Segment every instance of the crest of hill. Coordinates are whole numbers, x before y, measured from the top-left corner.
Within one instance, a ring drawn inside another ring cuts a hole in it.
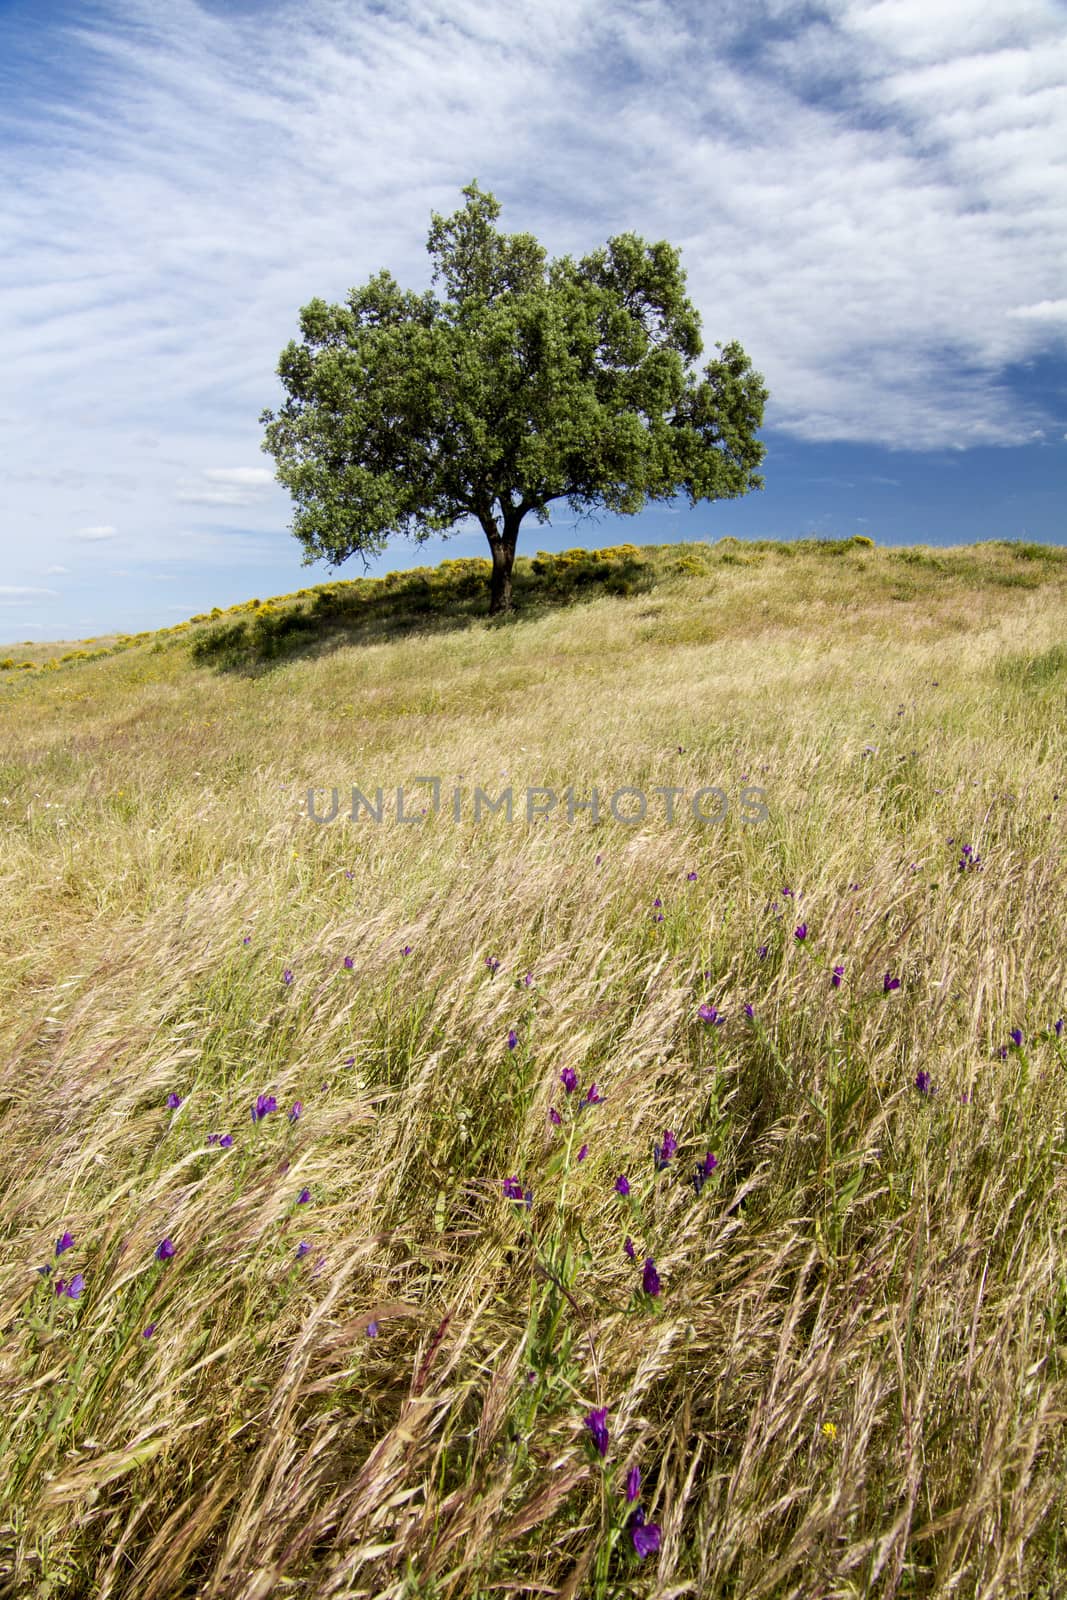
[[[411,634],[474,625],[515,626],[552,608],[603,598],[701,591],[710,594],[728,584],[742,601],[748,568],[785,579],[795,603],[846,603],[855,583],[861,584],[865,600],[913,601],[948,587],[1036,588],[1067,573],[1067,548],[1004,540],[954,547],[879,548],[866,536],[842,539],[740,540],[647,546],[629,544],[516,558],[514,577],[515,613],[489,621],[486,609],[491,563],[487,558],[461,558],[372,577],[338,579],[263,600],[259,598],[197,614],[169,628],[91,638],[59,653],[55,644],[26,642],[8,647],[0,662],[0,686],[50,672],[67,672],[134,649],[155,654],[183,645],[195,664],[223,670],[260,670],[278,661],[346,643],[381,642]]]

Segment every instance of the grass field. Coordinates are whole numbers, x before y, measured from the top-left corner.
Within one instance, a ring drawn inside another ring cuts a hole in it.
[[[718,543],[519,559],[515,616],[486,620],[485,562],[329,585],[131,638],[0,651],[0,1597],[52,1600],[236,1600],[561,1595],[823,1600],[862,1596],[1057,1597],[1067,1595],[1067,628],[1067,549],[1026,545],[888,551],[855,540],[816,545]],[[699,821],[692,801],[710,788],[726,797],[723,821]],[[473,818],[474,786],[515,806]],[[383,814],[350,816],[353,785]]]

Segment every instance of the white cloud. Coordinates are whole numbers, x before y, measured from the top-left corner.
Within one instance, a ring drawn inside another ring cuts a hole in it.
[[[1067,323],[1067,299],[1054,300],[1045,300],[1033,305],[1010,308],[1005,315],[1014,318]]]
[[[186,480],[179,484],[175,497],[179,503],[224,506],[243,506],[259,503],[275,481],[273,469],[256,467],[222,468],[205,469],[201,476],[206,483]]]
[[[49,566],[45,570],[45,575],[64,575],[68,573],[69,569],[62,565],[54,564]]]
[[[47,588],[10,585],[0,585],[0,596],[13,597],[22,597],[55,596],[57,591]]]
[[[218,18],[183,0],[163,12],[150,0],[136,0],[71,33],[90,53],[92,94],[20,158],[36,181],[12,197],[15,242],[33,243],[34,287],[18,294],[23,321],[10,354],[17,372],[53,386],[78,362],[102,379],[103,409],[126,408],[131,363],[164,373],[168,398],[221,397],[250,420],[279,394],[273,370],[301,305],[315,293],[333,299],[386,264],[406,287],[427,286],[429,209],[453,211],[471,174],[503,200],[502,229],[535,231],[552,254],[591,249],[624,228],[679,242],[708,340],[738,335],[768,378],[778,424],[803,437],[861,438],[917,448],[1015,436],[1018,409],[997,390],[989,369],[1032,353],[1040,328],[1008,313],[1023,288],[1039,304],[1059,280],[1064,238],[1054,151],[1067,141],[1067,118],[1053,89],[1063,76],[1063,15],[1046,0],[831,0],[820,24],[800,2],[725,7],[712,31],[701,8],[676,0],[552,0],[536,9],[453,0],[446,18],[430,0],[412,0],[404,12],[347,12],[320,0],[294,12]],[[180,503],[228,506],[256,483],[226,472],[179,485]],[[873,358],[882,367],[883,404],[865,405],[855,379]],[[946,350],[987,369],[964,374],[945,404]],[[770,36],[751,59],[737,60],[737,41]],[[903,346],[915,354],[908,372],[888,357]],[[427,132],[448,160],[426,163]],[[817,372],[824,396],[812,409],[809,388]],[[373,177],[360,156],[374,146]],[[841,79],[843,100],[824,92]]]
[[[1067,17],[1055,0],[726,0],[710,12],[700,0],[448,0],[409,0],[395,8],[343,7],[330,0],[208,11],[194,0],[100,0],[75,23],[35,22],[42,56],[67,64],[78,92],[62,98],[45,73],[28,76],[0,105],[0,136],[11,134],[0,201],[0,331],[10,392],[19,396],[19,472],[7,475],[4,526],[76,526],[86,506],[108,506],[146,559],[186,560],[192,548],[225,552],[227,518],[286,499],[260,449],[259,411],[283,398],[275,367],[309,298],[339,299],[384,267],[407,289],[430,288],[429,212],[455,212],[472,176],[502,201],[501,230],[534,232],[551,256],[585,254],[624,230],[679,245],[710,360],[715,339],[740,338],[772,391],[767,423],[802,440],[937,450],[1026,442],[1051,421],[1001,379],[1005,368],[1063,351]],[[284,509],[261,543],[293,550]],[[182,506],[206,508],[209,524],[183,528]],[[89,542],[117,537],[110,524],[71,536]],[[265,465],[199,468],[202,461],[256,461]]]
[[[259,487],[271,485],[274,481],[274,474],[269,468],[257,467],[241,467],[225,469],[206,469],[204,475],[213,482]]]

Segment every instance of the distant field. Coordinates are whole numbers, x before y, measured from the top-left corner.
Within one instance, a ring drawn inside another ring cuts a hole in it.
[[[0,1597],[137,1600],[544,1595],[765,1600],[879,1596],[1057,1600],[1067,1589],[1067,549],[1019,544],[888,551],[861,540],[787,545],[727,542],[519,558],[514,617],[486,619],[485,561],[326,585],[209,614],[157,633],[0,650]],[[350,817],[354,785],[383,818]]]

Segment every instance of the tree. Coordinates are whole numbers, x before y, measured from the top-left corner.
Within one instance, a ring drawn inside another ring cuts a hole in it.
[[[447,220],[434,212],[427,246],[451,299],[404,292],[385,270],[336,306],[315,298],[299,312],[302,340],[284,348],[277,371],[289,395],[279,414],[264,410],[265,450],[277,459],[277,477],[295,498],[294,533],[305,547],[304,565],[323,557],[336,568],[354,554],[380,554],[392,534],[403,532],[420,542],[473,515],[486,533],[492,558],[490,614],[511,610],[511,578],[520,524],[530,510],[543,525],[550,501],[565,498],[576,513],[598,502],[627,515],[685,489],[691,501],[735,498],[764,483],[755,471],[766,451],[755,436],[768,392],[739,343],[721,344],[701,383],[684,369],[702,353],[699,314],[685,297],[678,252],[664,240],[649,247],[633,232],[620,235],[576,265],[568,255],[545,269],[545,252],[531,234],[500,235],[492,226],[502,208],[474,182],[463,190],[468,205]]]

